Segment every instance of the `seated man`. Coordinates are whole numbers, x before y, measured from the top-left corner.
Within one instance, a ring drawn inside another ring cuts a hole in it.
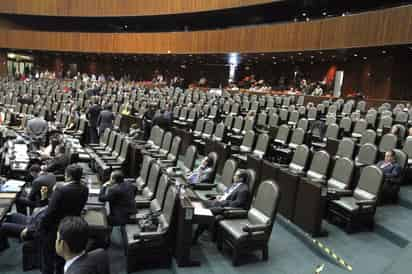
[[[384,160],[378,162],[377,165],[382,171],[385,178],[394,178],[400,176],[401,172],[401,167],[395,160],[395,156],[394,151],[390,150],[385,153],[385,156]]]
[[[110,272],[109,258],[106,252],[101,250],[97,250],[90,253],[86,253],[86,248],[88,241],[88,225],[86,221],[80,217],[68,216],[63,219],[60,223],[57,232],[57,237],[55,243],[56,253],[65,260],[64,271],[65,274],[109,274]]]
[[[200,166],[187,175],[187,181],[189,184],[206,183],[211,183],[210,181],[210,177],[213,172],[213,159],[208,157],[206,157],[202,159]]]
[[[33,164],[29,170],[30,174],[33,179],[30,191],[27,195],[20,195],[16,200],[16,208],[18,213],[27,214],[27,207],[30,207],[31,210],[35,208],[41,199],[41,188],[45,186],[50,190],[52,190],[56,182],[56,176],[51,173],[41,173],[41,169],[39,165]]]
[[[398,195],[400,188],[400,183],[397,179],[400,177],[402,170],[401,166],[395,161],[395,156],[394,151],[390,150],[385,153],[385,160],[377,162],[377,166],[381,169],[384,176],[384,180],[382,188],[381,197],[382,202],[389,202],[387,201],[396,202],[398,199]]]
[[[235,173],[233,179],[232,185],[225,190],[224,194],[203,202],[204,206],[211,209],[212,212],[215,216],[221,213],[224,209],[224,207],[238,208],[243,209],[247,209],[249,204],[249,200],[250,192],[248,183],[249,175],[246,170],[239,169]],[[195,232],[193,242],[196,243],[199,237],[207,227],[206,225],[199,225]]]
[[[55,157],[49,161],[45,167],[42,169],[48,172],[52,172],[55,174],[64,174],[66,168],[69,164],[69,160],[65,153],[65,149],[64,145],[59,145],[57,149],[57,153]]]
[[[10,237],[15,238],[19,238],[23,240],[27,240],[32,239],[38,236],[39,229],[39,225],[41,220],[45,214],[48,205],[40,207],[34,212],[32,216],[27,216],[23,214],[18,213],[14,213],[7,216],[5,220],[0,226],[0,252],[3,251],[9,247],[8,238]],[[41,189],[41,201],[45,201],[47,204],[48,190],[44,185]]]
[[[121,170],[112,172],[110,181],[104,184],[100,192],[99,197],[99,201],[104,202],[109,202],[110,210],[110,215],[108,216],[109,224],[113,226],[123,225],[127,223],[131,214],[135,214],[137,211],[136,206],[135,197],[137,193],[137,187],[133,184],[128,182],[124,182],[124,178]]]

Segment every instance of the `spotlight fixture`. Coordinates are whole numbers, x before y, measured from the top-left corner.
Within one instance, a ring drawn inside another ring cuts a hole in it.
[[[325,11],[323,12],[322,13],[323,16],[327,16],[327,12]]]
[[[277,63],[278,62],[274,62],[272,63],[276,65]]]
[[[302,12],[301,16],[302,15],[304,18],[305,16],[306,18],[307,14],[306,12]]]
[[[367,57],[365,56],[362,58],[365,60],[367,60]]]
[[[299,52],[298,55],[302,55],[302,52]]]
[[[352,56],[357,57],[359,55],[356,53]]]
[[[386,50],[382,50],[382,54],[386,54],[388,52]]]
[[[305,20],[307,21],[305,22],[307,22],[311,21],[310,20],[309,16],[308,18],[307,16]]]

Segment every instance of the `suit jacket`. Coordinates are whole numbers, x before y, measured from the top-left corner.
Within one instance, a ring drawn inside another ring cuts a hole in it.
[[[56,233],[58,225],[63,218],[69,216],[80,216],[81,212],[86,204],[88,197],[88,189],[83,183],[79,182],[70,182],[58,187],[57,187],[53,193],[50,198],[49,204],[45,215],[42,220],[40,226],[41,232],[45,234],[52,233]]]
[[[387,177],[398,177],[401,173],[401,167],[397,162],[391,163],[382,168],[381,167],[384,163],[384,161],[379,161],[377,164],[377,165],[382,171],[384,176]]]
[[[91,252],[85,254],[80,257],[71,264],[68,268],[65,274],[110,274],[110,270],[109,259],[108,255],[106,251],[101,249],[98,249]]]
[[[32,137],[44,137],[46,134],[48,130],[48,124],[44,119],[37,117],[36,118],[30,119],[27,124],[27,134]]]
[[[113,113],[112,112],[107,110],[104,110],[100,112],[97,122],[97,127],[98,125],[100,134],[103,134],[106,128],[113,128],[113,122],[115,118]]]
[[[99,115],[101,111],[101,106],[96,104],[94,104],[89,108],[87,113],[86,116],[89,121],[89,126],[95,128],[97,127],[97,123]]]
[[[69,164],[69,160],[67,156],[65,155],[59,155],[52,159],[47,166],[46,171],[48,172],[52,172],[56,174],[64,174],[66,168]]]
[[[129,219],[130,215],[137,212],[136,206],[135,197],[137,193],[137,187],[133,184],[126,182],[125,182],[108,187],[103,187],[100,192],[99,197],[100,202],[109,202],[110,210],[110,220],[112,225],[117,225],[126,224]]]
[[[28,196],[27,195],[28,200],[33,202],[40,201],[41,199],[41,187],[46,186],[48,187],[48,192],[51,193],[51,191],[56,182],[56,177],[53,173],[49,173],[47,174],[43,174],[33,180],[32,185],[32,187]]]
[[[205,204],[208,207],[212,209],[212,212],[214,212],[213,208],[230,207],[247,209],[248,205],[249,205],[250,193],[249,188],[247,184],[241,183],[236,189],[232,191],[228,197],[224,200],[220,201],[211,201]]]
[[[210,182],[212,173],[213,173],[213,169],[209,167],[205,168],[207,169],[201,169],[203,168],[199,167],[197,169],[193,171],[191,175],[189,177],[189,183],[195,184],[198,183],[212,183],[214,182]]]

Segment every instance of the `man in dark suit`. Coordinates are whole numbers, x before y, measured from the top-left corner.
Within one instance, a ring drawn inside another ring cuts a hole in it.
[[[384,160],[378,162],[377,165],[382,171],[385,178],[395,178],[401,175],[401,167],[395,160],[395,156],[393,151],[391,150],[390,150],[385,153],[385,157]]]
[[[46,212],[47,208],[47,204],[48,190],[46,186],[43,186],[41,190],[41,201],[39,201],[39,206],[44,201],[45,206],[37,209],[31,216],[27,216],[23,214],[19,213],[15,213],[8,215],[5,219],[3,223],[0,223],[0,252],[8,248],[9,247],[8,240],[9,237],[15,238],[19,238],[23,240],[29,240],[38,237],[39,233],[40,223]]]
[[[51,191],[56,183],[56,176],[52,173],[41,173],[41,169],[39,165],[35,164],[29,168],[30,175],[33,179],[30,191],[27,196],[21,195],[16,200],[16,208],[18,213],[27,214],[27,206],[32,210],[37,206],[37,204],[41,199],[41,188],[45,186]]]
[[[101,111],[101,106],[97,104],[97,100],[94,96],[92,99],[92,104],[89,108],[86,114],[87,120],[88,118],[89,130],[89,138],[90,138],[89,142],[92,143],[98,143],[98,139],[97,124],[98,118]]]
[[[37,145],[41,145],[44,144],[48,130],[48,123],[44,119],[39,116],[39,112],[35,111],[34,114],[35,117],[31,119],[27,122],[26,132],[28,136],[32,138],[37,144]]]
[[[401,185],[400,179],[402,170],[401,166],[397,163],[395,159],[395,155],[394,151],[390,150],[385,153],[385,160],[377,162],[377,167],[380,168],[384,176],[384,179],[381,191],[381,201],[384,202],[390,201],[391,202],[397,202],[398,198],[398,194],[400,189],[400,183]]]
[[[247,209],[248,205],[249,205],[250,193],[248,182],[249,180],[249,173],[245,170],[240,169],[235,172],[233,179],[232,185],[226,189],[222,195],[214,198],[210,200],[203,201],[204,206],[210,209],[215,216],[222,213],[224,207],[238,208],[243,209]],[[199,225],[195,232],[193,242],[196,243],[201,234],[209,227],[206,225]]]
[[[124,182],[124,177],[121,171],[114,171],[111,175],[110,181],[104,184],[100,192],[99,197],[99,201],[104,202],[109,202],[110,210],[110,215],[108,216],[109,224],[115,226],[126,224],[131,214],[135,214],[137,211],[136,206],[135,197],[137,193],[137,188],[135,185],[128,182]]]
[[[69,160],[65,153],[65,149],[64,145],[59,145],[56,156],[51,160],[48,163],[44,169],[44,170],[48,172],[52,172],[55,174],[64,174],[66,168],[69,164]]]
[[[108,128],[112,129],[113,127],[113,123],[115,118],[113,113],[111,110],[111,105],[106,105],[104,110],[100,112],[97,122],[99,136],[105,133],[103,132]]]
[[[61,259],[56,256],[54,245],[58,226],[61,220],[67,216],[80,216],[81,212],[86,204],[88,197],[88,189],[81,181],[83,172],[81,167],[73,164],[67,167],[66,172],[66,179],[67,183],[56,188],[50,199],[47,211],[40,224],[41,258],[42,256],[41,269],[43,274],[63,274],[63,263]]]
[[[103,250],[98,250],[88,253],[85,252],[88,240],[88,223],[80,217],[72,217],[67,217],[62,220],[58,228],[55,246],[57,254],[65,259],[64,272],[66,274],[109,274],[110,272],[109,259],[107,253]]]

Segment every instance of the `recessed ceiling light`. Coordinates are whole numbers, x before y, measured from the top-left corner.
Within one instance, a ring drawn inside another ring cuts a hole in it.
[[[325,11],[321,13],[323,14],[321,15],[326,16],[327,14],[327,12]]]
[[[298,55],[302,55],[301,51],[300,53],[299,51]]]
[[[356,57],[359,55],[355,53],[353,56]]]
[[[305,19],[307,22],[311,20],[310,19],[309,17],[305,17],[307,18]]]
[[[365,60],[368,58],[365,56],[362,58]]]
[[[272,59],[276,59],[275,55],[274,57],[273,55]]]
[[[274,62],[272,63],[276,65],[277,63],[278,62]]]
[[[386,50],[382,50],[382,54],[386,54],[388,52]]]
[[[261,56],[264,56],[264,53],[261,53]]]
[[[302,16],[305,17],[306,17],[307,13],[306,12],[302,12]]]
[[[166,52],[169,54],[172,52],[169,50]]]

